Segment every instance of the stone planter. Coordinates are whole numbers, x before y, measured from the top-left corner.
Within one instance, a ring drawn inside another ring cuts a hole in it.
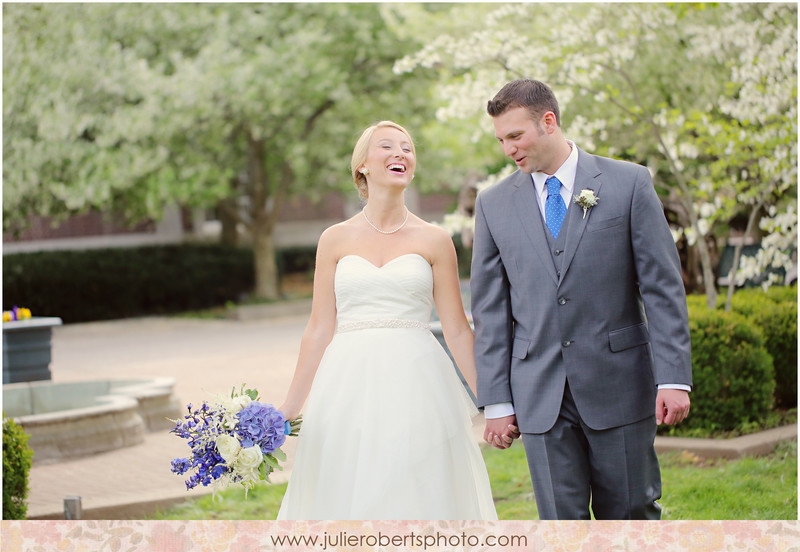
[[[52,379],[50,368],[52,327],[62,325],[62,320],[57,317],[34,317],[26,320],[3,322],[3,384]]]
[[[173,393],[174,378],[161,377],[149,379],[76,381],[64,383],[34,382],[4,385],[2,394],[4,414],[14,419],[29,436],[29,445],[34,451],[33,463],[44,463],[99,453],[143,443],[146,431],[164,432],[175,426],[168,419],[180,419],[182,406]]]

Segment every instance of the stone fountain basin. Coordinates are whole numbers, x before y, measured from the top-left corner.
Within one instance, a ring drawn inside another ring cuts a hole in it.
[[[34,463],[53,462],[69,458],[93,454],[142,443],[145,431],[166,430],[174,426],[167,418],[175,419],[180,416],[181,405],[173,393],[174,378],[153,378],[148,379],[103,380],[62,383],[44,382],[29,382],[3,385],[3,411],[5,416],[13,418],[30,436],[28,443],[34,452]]]

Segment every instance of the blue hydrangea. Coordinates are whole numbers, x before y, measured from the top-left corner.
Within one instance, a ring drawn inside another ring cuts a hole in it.
[[[263,454],[270,454],[284,444],[286,438],[285,427],[285,419],[284,414],[268,404],[262,404],[257,401],[253,401],[240,411],[237,416],[239,420],[236,431],[240,439],[242,447],[259,446]]]

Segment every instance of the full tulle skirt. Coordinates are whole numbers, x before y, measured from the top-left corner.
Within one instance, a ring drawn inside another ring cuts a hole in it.
[[[433,335],[426,329],[375,328],[336,334],[322,358],[307,402],[288,487],[277,519],[497,519],[487,472],[472,429],[471,418],[477,411],[461,382],[450,359]]]

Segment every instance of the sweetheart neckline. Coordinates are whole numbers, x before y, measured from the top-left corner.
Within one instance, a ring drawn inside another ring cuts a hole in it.
[[[374,268],[379,270],[385,268],[385,267],[401,258],[411,256],[415,256],[421,259],[430,266],[429,262],[422,255],[418,253],[405,253],[397,256],[380,266],[376,265],[369,260],[362,256],[357,254],[348,254],[341,257],[337,263],[337,267],[339,262],[348,257],[354,257],[360,259],[364,261]]]

